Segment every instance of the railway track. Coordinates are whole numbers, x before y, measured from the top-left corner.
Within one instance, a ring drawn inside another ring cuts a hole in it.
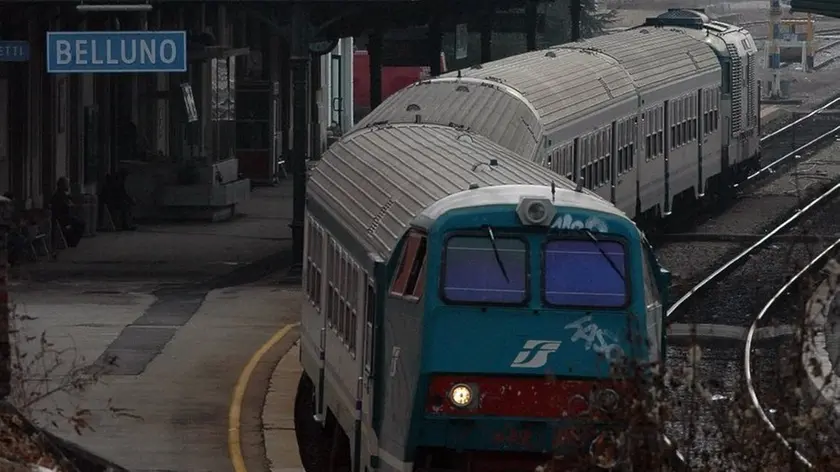
[[[776,245],[774,239],[777,235],[800,233],[840,234],[840,219],[834,217],[840,210],[840,184],[836,184],[758,240],[726,262],[684,294],[675,302],[667,314],[668,322],[689,323],[699,328],[727,324],[728,333],[720,332],[720,339],[711,343],[715,348],[703,350],[703,360],[697,359],[696,346],[672,346],[668,351],[670,367],[683,366],[687,359],[697,384],[671,384],[671,401],[689,405],[682,410],[686,417],[677,419],[665,431],[672,439],[681,438],[684,445],[679,449],[690,466],[708,468],[709,464],[696,462],[703,456],[724,457],[734,462],[719,467],[734,467],[735,460],[726,449],[739,437],[729,424],[731,413],[740,409],[740,396],[743,391],[741,344],[755,321],[754,314],[763,311],[764,301],[772,299],[795,273],[797,267],[806,265],[831,245],[831,241],[809,242],[792,245]],[[771,343],[771,352],[766,359],[788,348],[784,341],[791,337],[794,320],[776,317],[775,322],[779,324],[774,330],[764,330],[760,336],[755,329],[750,339],[753,348]],[[778,385],[762,385],[766,389],[778,391]],[[746,446],[739,449],[743,453]]]
[[[840,131],[840,97],[837,97],[821,107],[760,138],[762,155],[759,164],[759,169],[748,176],[746,184],[752,183],[769,174],[779,171],[788,162],[805,158],[818,151],[820,144],[833,140]],[[736,187],[744,187],[744,182]]]
[[[809,381],[802,360],[802,341],[792,334],[770,348],[757,346],[755,334],[767,323],[789,322],[804,310],[803,298],[807,299],[814,286],[814,280],[823,278],[818,274],[829,259],[840,253],[840,237],[814,257],[770,298],[755,318],[749,329],[744,346],[744,378],[751,410],[755,412],[771,441],[781,446],[771,452],[779,461],[795,470],[812,470],[827,453],[838,452],[831,446],[837,435],[834,422],[821,418],[819,406],[811,395],[810,386],[802,384]],[[812,326],[799,322],[798,336],[813,336]]]

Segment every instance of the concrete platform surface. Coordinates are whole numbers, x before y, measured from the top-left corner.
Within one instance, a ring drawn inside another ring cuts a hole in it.
[[[193,314],[166,324],[167,311],[178,312],[178,306],[171,304],[162,306],[154,295],[128,291],[107,293],[63,287],[50,291],[16,294],[17,313],[26,317],[21,323],[21,336],[32,336],[31,342],[21,342],[20,347],[30,358],[43,351],[38,337],[43,331],[47,340],[56,345],[45,350],[75,346],[75,350],[54,353],[61,368],[30,371],[25,389],[29,391],[67,380],[66,373],[70,365],[89,365],[105,352],[117,353],[116,365],[108,368],[101,382],[73,394],[58,392],[36,403],[30,416],[59,434],[133,471],[176,471],[191,472],[230,471],[232,467],[228,452],[229,412],[233,390],[242,370],[256,349],[281,327],[298,319],[300,290],[288,290],[273,286],[246,285],[210,291],[201,297]],[[242,408],[241,441],[244,450],[262,449],[263,441],[259,418],[266,386],[255,385],[249,391]],[[94,430],[77,435],[69,423],[56,415],[57,410],[71,411],[76,407],[91,410],[88,419]],[[143,367],[138,373],[120,371],[125,363]],[[109,410],[109,403],[129,414],[120,416]],[[262,452],[257,462],[264,463],[265,458]],[[131,336],[124,335],[132,326],[134,330]]]
[[[45,257],[36,263],[25,264],[11,273],[17,280],[49,282],[72,280],[100,280],[153,278],[171,283],[183,283],[201,281],[220,276],[253,262],[290,250],[291,244],[292,187],[291,180],[287,178],[279,186],[254,188],[250,200],[237,208],[238,216],[232,220],[224,222],[194,222],[139,225],[137,231],[99,232],[95,236],[83,238],[78,247],[61,250],[56,260],[49,260]]]
[[[294,432],[293,415],[294,401],[301,370],[299,362],[299,350],[296,343],[278,363],[271,376],[263,408],[262,419],[263,424],[266,456],[270,472],[305,472],[301,465],[296,437]]]

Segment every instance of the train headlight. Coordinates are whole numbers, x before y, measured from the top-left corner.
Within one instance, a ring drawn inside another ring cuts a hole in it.
[[[471,387],[465,384],[456,384],[450,389],[449,398],[454,406],[462,408],[469,406],[473,400],[473,391]]]
[[[550,224],[556,213],[556,209],[550,200],[544,198],[522,197],[517,207],[517,213],[520,220],[523,224],[530,225],[537,225],[546,226]]]

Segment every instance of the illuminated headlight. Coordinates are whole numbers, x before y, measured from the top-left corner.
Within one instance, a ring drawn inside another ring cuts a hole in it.
[[[471,387],[465,384],[455,384],[450,390],[449,395],[449,399],[454,406],[462,408],[468,406],[472,403],[474,395]]]
[[[548,199],[540,198],[522,197],[517,207],[517,213],[521,222],[528,225],[538,225],[547,226],[555,216],[556,210],[554,206]]]

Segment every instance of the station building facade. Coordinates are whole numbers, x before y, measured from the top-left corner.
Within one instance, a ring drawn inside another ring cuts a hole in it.
[[[251,183],[271,183],[278,175],[278,162],[290,153],[291,119],[291,82],[289,78],[287,30],[272,20],[266,5],[207,2],[179,4],[155,3],[149,12],[78,12],[75,4],[30,2],[4,5],[0,39],[26,42],[27,54],[0,59],[0,193],[10,192],[24,208],[44,208],[58,178],[67,176],[76,195],[97,195],[107,175],[123,168],[130,173],[128,189],[138,202],[137,216],[154,216],[166,208],[180,209],[218,207],[230,212],[237,202],[247,198]],[[187,39],[187,72],[163,73],[47,73],[47,32],[185,31]],[[352,124],[352,38],[340,41],[332,53],[313,58],[309,118],[312,138],[307,156],[318,156],[325,147],[327,128],[337,120],[346,131]]]

